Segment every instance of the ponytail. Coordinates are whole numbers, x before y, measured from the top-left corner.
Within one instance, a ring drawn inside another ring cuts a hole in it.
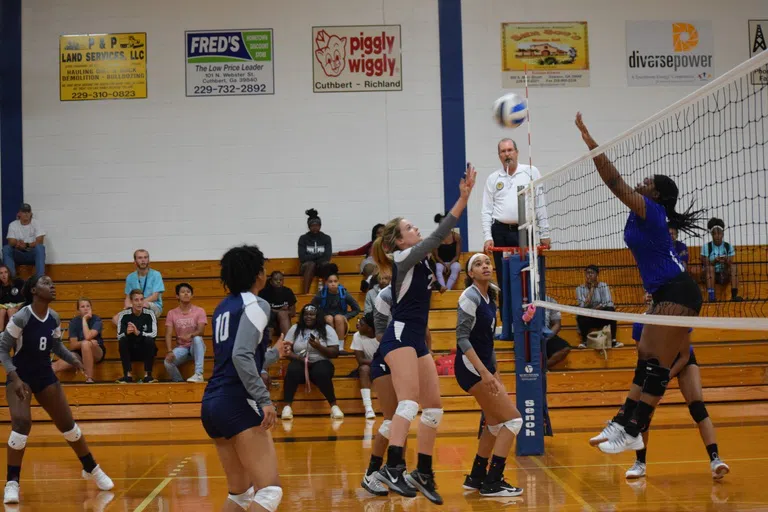
[[[382,272],[390,274],[392,273],[392,260],[383,247],[382,237],[378,237],[374,242],[372,248],[372,257],[378,268],[380,273]]]
[[[384,272],[392,275],[392,257],[390,253],[396,248],[396,240],[401,238],[400,225],[403,217],[396,217],[388,222],[384,227],[381,237],[378,237],[373,244],[371,253],[375,262],[379,268],[379,272]]]

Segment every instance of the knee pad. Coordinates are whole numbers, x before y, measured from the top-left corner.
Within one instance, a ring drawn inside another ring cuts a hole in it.
[[[444,412],[442,408],[426,408],[422,410],[421,418],[421,422],[430,428],[437,429],[441,421]]]
[[[646,365],[647,361],[642,359],[638,359],[637,364],[635,371],[632,383],[642,388],[644,384],[646,376]]]
[[[490,433],[494,436],[497,437],[500,431],[503,426],[503,424],[499,424],[497,425],[488,425],[487,428]]]
[[[26,445],[28,437],[27,435],[20,434],[12,430],[9,437],[8,444],[10,448],[15,450],[19,450],[19,451],[24,449]]]
[[[418,414],[419,406],[417,402],[410,400],[403,400],[398,402],[395,414],[404,418],[408,421],[412,422]]]
[[[523,420],[520,416],[520,418],[516,418],[506,421],[502,425],[512,432],[516,437],[522,428],[523,424]]]
[[[660,366],[658,359],[650,359],[646,361],[646,377],[642,388],[643,392],[653,396],[662,397],[666,390],[669,381],[670,369]]]
[[[254,498],[254,488],[250,487],[247,491],[237,495],[230,493],[229,492],[228,499],[234,502],[243,509],[247,511],[249,509],[252,502]]]
[[[82,434],[79,426],[75,423],[73,428],[66,432],[61,432],[65,440],[71,443],[75,442],[81,438]]]
[[[697,424],[699,423],[708,417],[708,413],[705,404],[701,401],[694,401],[688,405],[689,410],[690,414],[693,419]]]
[[[381,436],[388,440],[389,440],[390,436],[390,432],[391,420],[384,420],[381,425],[378,431]]]
[[[253,502],[261,506],[270,512],[275,512],[280,504],[283,496],[283,491],[281,487],[277,486],[269,486],[263,488],[256,492]]]

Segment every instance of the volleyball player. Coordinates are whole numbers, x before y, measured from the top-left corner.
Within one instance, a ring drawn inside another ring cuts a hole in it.
[[[391,372],[398,403],[392,422],[386,465],[376,474],[378,479],[398,494],[409,495],[405,480],[418,489],[433,503],[442,504],[443,500],[437,492],[432,467],[432,456],[437,430],[443,415],[437,371],[432,357],[427,347],[426,338],[432,286],[436,279],[429,265],[427,257],[441,242],[455,225],[466,206],[476,178],[476,170],[468,164],[465,176],[460,183],[460,196],[449,213],[430,236],[423,241],[418,229],[406,219],[398,217],[387,223],[381,236],[374,244],[373,255],[379,269],[392,274],[392,319],[382,339],[379,350]],[[422,408],[421,423],[418,430],[418,462],[416,470],[407,475],[403,449],[410,425],[418,413],[420,403]]]
[[[600,154],[593,159],[599,175],[615,196],[631,209],[624,231],[624,240],[634,256],[645,290],[653,295],[653,304],[648,313],[657,315],[698,316],[702,306],[701,291],[675,255],[667,225],[667,218],[682,231],[692,233],[697,229],[696,222],[701,212],[688,210],[684,214],[674,210],[680,193],[672,178],[658,174],[646,179],[634,189],[625,182],[605,154]],[[639,450],[644,447],[641,432],[649,426],[654,409],[665,393],[670,377],[670,368],[676,356],[687,348],[687,327],[660,326],[647,324],[638,343],[638,361],[633,382],[642,388],[642,398],[633,405],[628,397],[625,413],[629,419],[624,427],[613,429],[607,439],[597,445],[604,453],[618,453],[628,450]],[[584,124],[579,112],[575,122],[590,151],[598,146]]]
[[[19,503],[19,486],[21,466],[29,433],[32,425],[31,414],[31,400],[32,394],[48,414],[64,438],[76,453],[83,466],[82,478],[94,481],[99,489],[104,491],[114,488],[113,482],[96,463],[78,426],[75,422],[65,395],[52,367],[50,356],[51,351],[78,370],[83,371],[82,362],[64,346],[61,340],[60,316],[48,306],[56,297],[54,284],[50,277],[44,275],[30,277],[24,285],[25,304],[10,320],[0,338],[0,359],[7,373],[6,396],[11,418],[12,430],[8,441],[7,460],[7,481],[4,491],[4,504]],[[14,356],[9,354],[14,348]]]
[[[285,343],[281,337],[273,348],[267,350],[270,341],[267,327],[271,310],[269,303],[257,296],[266,283],[264,254],[255,246],[240,246],[228,250],[221,260],[221,280],[230,294],[216,307],[213,316],[214,342],[214,370],[204,392],[201,409],[201,421],[208,435],[213,439],[226,476],[229,494],[223,510],[248,510],[252,503],[256,505],[256,510],[274,512],[280,504],[283,494],[278,475],[276,454],[270,430],[276,421],[276,410],[270,399],[269,391],[260,376],[261,370],[284,354]]]
[[[498,374],[494,346],[494,338],[496,319],[496,292],[491,283],[493,272],[490,258],[481,252],[470,257],[466,269],[466,287],[459,300],[456,332],[457,348],[454,367],[456,379],[462,389],[472,395],[481,407],[488,431],[496,438],[489,470],[480,483],[480,467],[484,472],[487,461],[476,460],[473,466],[474,478],[470,475],[465,482],[464,487],[479,488],[481,496],[507,497],[520,496],[524,490],[513,486],[504,481],[503,472],[510,449],[523,424],[522,417],[510,398]]]

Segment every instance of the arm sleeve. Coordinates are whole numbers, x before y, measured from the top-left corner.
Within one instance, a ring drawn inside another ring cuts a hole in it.
[[[735,246],[731,244],[729,244],[729,250],[727,254],[728,257],[734,257],[735,255]]]
[[[546,205],[546,198],[543,186],[540,185],[535,187],[535,212],[538,228],[540,238],[550,238],[550,230]],[[540,178],[541,175],[538,169],[534,167],[532,170],[532,176],[536,179]]]
[[[456,335],[458,347],[465,353],[473,348],[469,339],[472,330],[476,321],[476,310],[478,305],[477,298],[473,294],[464,292],[460,298],[457,313],[457,320]]]
[[[335,330],[330,325],[325,325],[327,339],[325,345],[328,347],[335,346],[339,346],[340,344],[338,336]]]
[[[576,288],[576,295],[578,306],[582,308],[586,307],[586,303],[587,291],[586,287],[583,285],[581,285]]]
[[[150,332],[146,333],[142,333],[142,336],[146,338],[156,338],[158,330],[157,327],[157,320],[154,312],[149,309],[145,309],[145,314],[149,315],[149,320],[151,327]]]
[[[375,299],[377,295],[376,291],[372,289],[367,292],[365,297],[364,308],[363,310],[366,315],[369,311],[373,311],[374,307]]]
[[[93,323],[90,329],[95,330],[96,330],[99,335],[101,335],[103,330],[103,323],[101,318],[99,317],[95,317],[97,318],[93,319]]]
[[[601,283],[603,286],[600,287],[602,292],[601,301],[602,305],[611,307],[615,307],[613,302],[609,286],[605,283]]]
[[[19,230],[18,226],[16,222],[10,222],[7,235],[7,239],[12,239],[19,240],[20,238]]]
[[[308,259],[306,251],[306,244],[304,243],[305,235],[301,235],[298,240],[298,256],[300,263],[305,263]]]
[[[157,284],[158,288],[152,292],[156,292],[161,293],[165,292],[164,282],[162,276],[162,274],[158,271],[156,271],[157,279],[158,283]]]
[[[235,339],[232,357],[233,364],[240,379],[252,399],[261,406],[271,405],[271,400],[267,389],[262,380],[254,357],[257,346],[260,342],[268,322],[269,317],[260,302],[256,301],[247,305],[240,321]]]
[[[384,333],[388,326],[390,319],[391,306],[390,302],[387,302],[387,298],[391,296],[390,288],[386,288],[379,293],[374,302],[374,326],[376,335],[380,335]]]
[[[118,341],[126,336],[127,326],[128,322],[126,316],[130,310],[124,309],[118,315],[117,337]]]
[[[709,243],[704,243],[701,248],[700,255],[700,256],[704,257],[708,257],[709,255]]]
[[[325,248],[325,252],[317,259],[324,261],[329,261],[332,257],[332,240],[330,236],[326,234],[324,244]]]
[[[275,347],[269,347],[265,353],[265,357],[263,365],[263,369],[270,366],[279,360],[279,354]]]
[[[29,318],[29,310],[23,309],[13,316],[10,320],[5,330],[0,336],[0,361],[5,369],[6,375],[17,370],[13,362],[10,353],[22,332]]]
[[[398,253],[395,258],[395,263],[398,267],[399,275],[404,276],[409,269],[413,267],[421,261],[431,252],[439,246],[441,242],[451,231],[456,224],[458,219],[449,212],[445,218],[441,221],[436,230],[425,239],[408,249]]]
[[[348,312],[344,312],[344,315],[348,320],[353,318],[360,314],[360,307],[356,300],[349,291],[346,298],[347,304],[350,309]]]
[[[492,220],[493,210],[493,192],[492,177],[495,173],[487,179],[483,192],[481,215],[481,222],[484,240],[484,242],[487,241],[492,240],[491,227],[493,219]]]

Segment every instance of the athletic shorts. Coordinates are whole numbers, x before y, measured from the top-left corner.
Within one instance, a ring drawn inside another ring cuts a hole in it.
[[[479,373],[466,356],[457,352],[455,357],[454,368],[455,377],[459,385],[465,392],[469,392],[469,390],[481,380]],[[488,370],[493,374],[496,370],[492,364],[483,362]]]
[[[246,430],[260,425],[263,419],[263,412],[260,406],[250,399],[242,397],[232,397],[221,396],[203,400],[201,407],[201,421],[209,437],[214,439],[221,438],[229,439]]]
[[[670,302],[684,306],[694,311],[698,315],[702,307],[702,295],[699,286],[687,272],[682,272],[660,287],[652,294],[654,304],[659,304],[663,302]]]
[[[99,360],[95,361],[93,361],[97,364],[103,361],[106,357],[106,349],[104,345],[102,344],[98,344],[102,351],[102,356]],[[80,359],[82,362],[82,353],[80,349],[76,349],[78,350],[71,350],[71,352],[77,355]]]
[[[29,370],[25,371],[17,367],[16,372],[20,379],[29,386],[33,394],[37,394],[49,386],[58,382],[60,382],[50,366],[42,368],[37,368],[33,370]]]
[[[694,365],[699,366],[695,356],[695,353],[691,350],[689,359],[686,365],[685,364],[686,367],[692,365]],[[680,355],[678,354],[673,363],[672,366],[680,359]]]
[[[393,320],[389,324],[383,336],[378,349],[384,359],[390,351],[405,347],[411,347],[415,349],[418,358],[430,354],[426,344],[426,330],[423,326],[421,329],[413,329],[403,322]]]
[[[377,350],[374,355],[371,362],[371,381],[375,381],[378,377],[386,376],[391,374],[389,366],[386,363],[378,350]]]
[[[566,348],[572,348],[567,341],[557,335],[553,335],[548,339],[546,341],[546,356],[548,360],[551,357],[556,353]]]

